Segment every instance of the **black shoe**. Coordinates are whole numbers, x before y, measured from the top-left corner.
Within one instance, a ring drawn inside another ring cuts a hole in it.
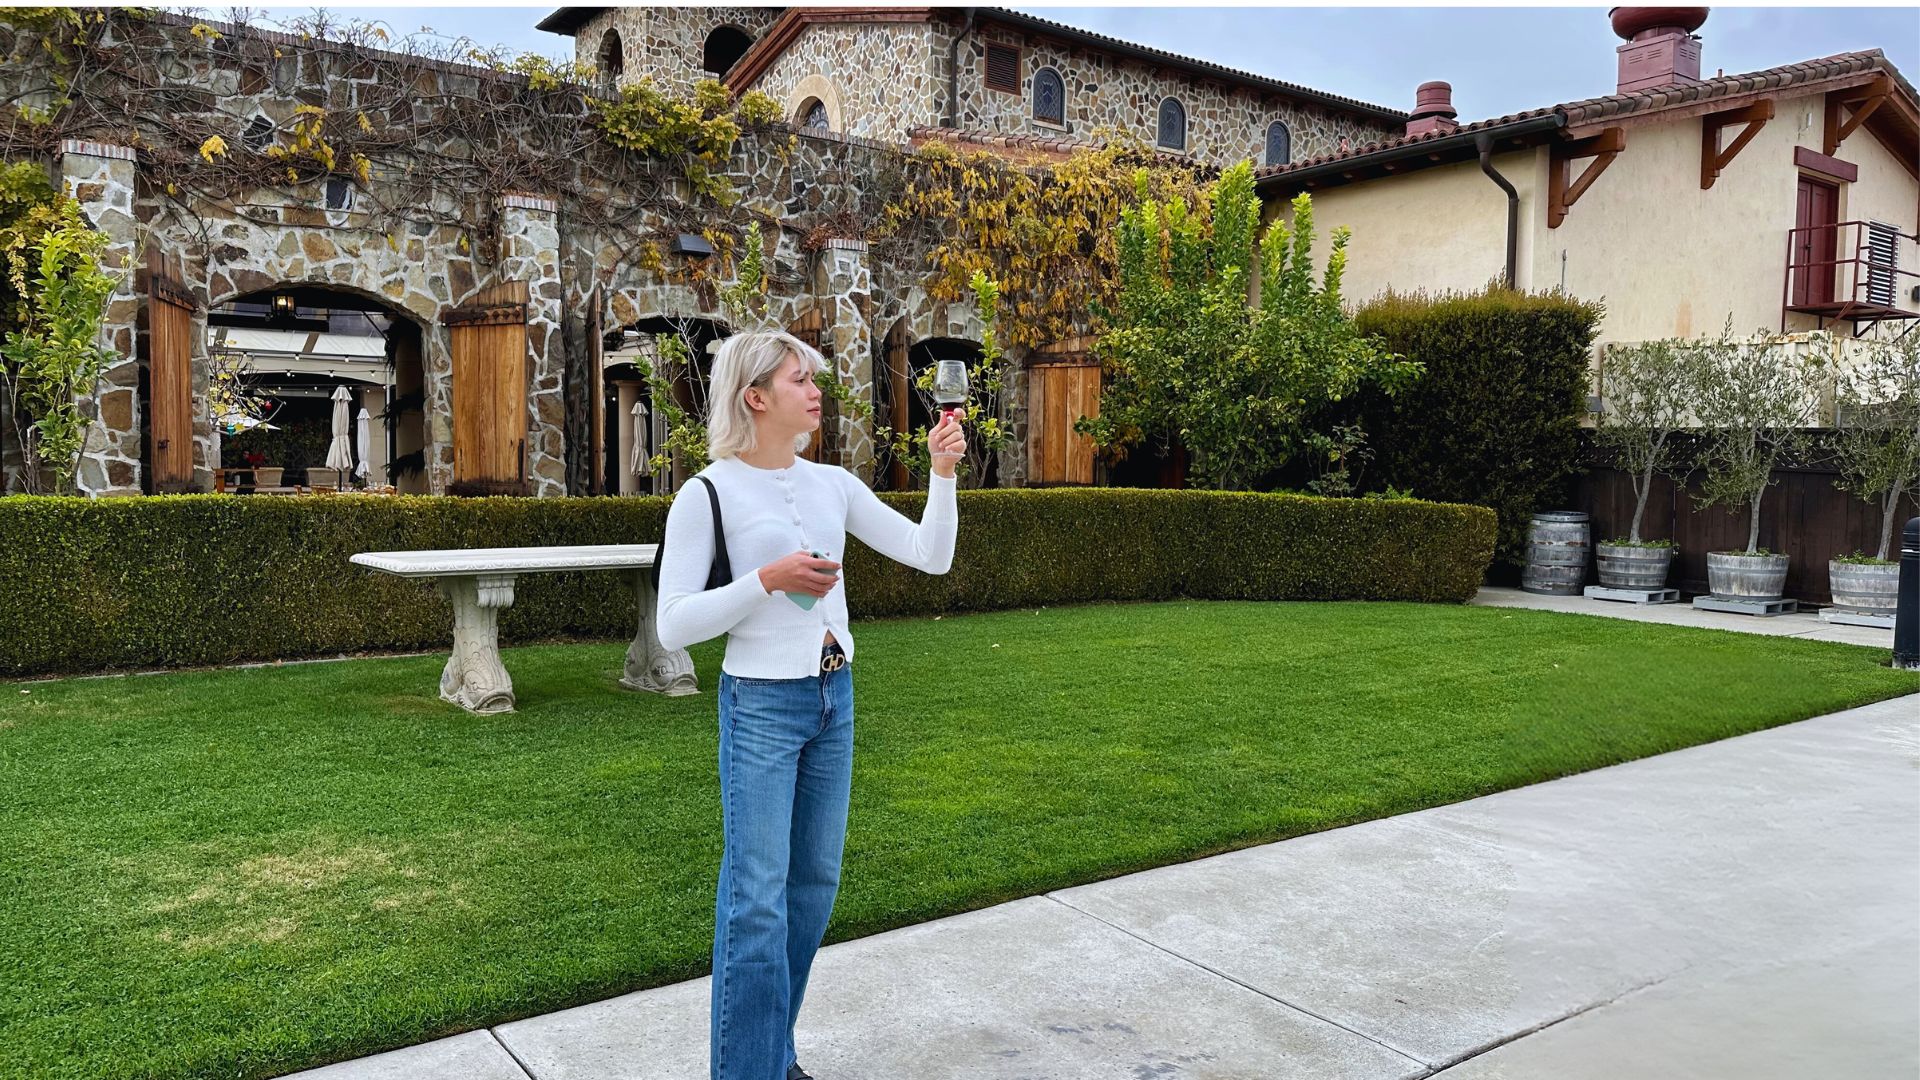
[[[814,1080],[814,1078],[808,1073],[796,1062],[789,1067],[786,1076],[786,1080]]]

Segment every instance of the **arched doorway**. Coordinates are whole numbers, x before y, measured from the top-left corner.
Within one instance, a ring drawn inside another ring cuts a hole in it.
[[[967,364],[970,372],[983,356],[982,346],[977,342],[954,338],[929,338],[912,344],[907,351],[907,385],[913,389],[907,394],[904,430],[915,433],[934,424],[932,395],[916,388],[921,375],[941,361],[954,360]],[[963,485],[971,487],[992,487],[998,482],[998,468],[995,454],[977,455],[977,433],[969,430],[968,437],[976,452],[970,456],[980,470],[979,477],[963,480]]]
[[[650,317],[608,333],[602,340],[603,408],[609,421],[602,450],[608,494],[664,494],[677,490],[691,474],[677,463],[669,470],[655,470],[647,463],[661,451],[668,434],[667,418],[654,406],[647,373],[657,370],[672,384],[671,399],[678,408],[702,416],[707,415],[713,349],[731,332],[722,322],[700,317]],[[661,343],[671,337],[684,346],[684,363],[668,359],[679,350]]]
[[[427,493],[423,332],[412,319],[372,296],[338,287],[288,283],[216,303],[207,313],[206,336],[211,414],[219,449],[216,488],[260,493],[323,489],[393,489],[400,493]],[[335,435],[335,400],[345,389],[352,465],[342,470],[325,464]]]

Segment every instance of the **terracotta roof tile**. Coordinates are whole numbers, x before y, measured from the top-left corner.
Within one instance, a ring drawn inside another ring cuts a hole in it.
[[[1262,178],[1282,175],[1343,160],[1352,160],[1445,136],[1498,128],[1552,114],[1561,114],[1568,126],[1584,125],[1612,117],[1651,112],[1688,103],[1801,84],[1868,71],[1884,71],[1912,98],[1920,96],[1878,48],[1789,64],[1757,72],[1715,77],[1691,86],[1647,90],[1590,98],[1461,125],[1453,132],[1435,132],[1380,142],[1260,170],[1255,174]]]

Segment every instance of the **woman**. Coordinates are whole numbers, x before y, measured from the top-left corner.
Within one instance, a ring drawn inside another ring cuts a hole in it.
[[[710,379],[709,467],[701,472],[717,494],[732,583],[706,589],[714,554],[713,510],[704,484],[691,481],[674,500],[668,516],[660,574],[657,631],[663,647],[676,649],[726,633],[728,640],[718,691],[724,848],[717,891],[710,1034],[711,1080],[812,1080],[797,1062],[793,1032],[810,970],[837,892],[850,788],[853,740],[852,639],[839,559],[848,533],[894,560],[937,575],[950,569],[957,529],[955,468],[966,447],[960,423],[945,417],[929,435],[933,474],[923,519],[918,525],[883,504],[861,480],[844,469],[797,458],[821,423],[820,353],[785,333],[746,333],[723,341]]]

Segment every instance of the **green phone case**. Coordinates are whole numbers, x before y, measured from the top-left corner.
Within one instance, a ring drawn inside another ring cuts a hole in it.
[[[803,593],[799,594],[785,593],[788,598],[804,610],[811,610],[819,598]],[[815,550],[809,550],[808,554],[815,558],[827,558],[826,553]]]

